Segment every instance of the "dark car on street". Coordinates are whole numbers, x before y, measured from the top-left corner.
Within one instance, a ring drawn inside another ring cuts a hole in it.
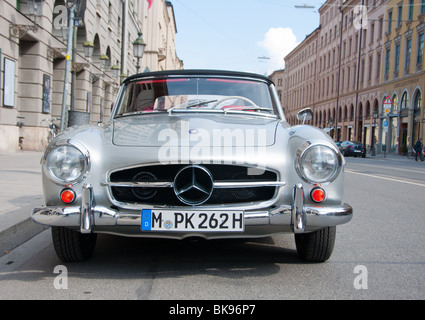
[[[343,141],[339,147],[339,148],[341,152],[344,156],[362,156],[364,159],[366,156],[366,150],[365,146],[361,143],[360,142],[344,141],[344,143]]]

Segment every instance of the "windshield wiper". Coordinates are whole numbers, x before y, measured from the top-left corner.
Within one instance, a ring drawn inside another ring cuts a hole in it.
[[[189,103],[184,103],[173,107],[167,110],[170,114],[173,110],[186,109],[195,107],[199,107],[201,105],[210,103],[218,101],[219,100],[216,99],[212,100],[200,100],[195,102]]]
[[[228,111],[236,111],[234,110],[241,111],[263,111],[272,112],[273,110],[269,108],[255,107],[246,106],[245,108],[241,109],[241,107],[240,106],[236,106],[234,107],[229,107],[225,109],[224,108],[225,114]]]
[[[249,113],[266,116],[271,116],[276,117],[275,113],[274,115],[272,109],[268,108],[256,107],[252,107],[248,106],[245,108],[241,109],[240,107],[236,106],[233,108],[231,107],[224,109],[224,113],[232,112],[239,113],[239,112],[244,113]],[[268,114],[260,113],[263,112],[265,112],[263,111],[268,112],[273,114]],[[255,111],[262,111],[259,113],[257,112],[252,112]]]
[[[143,110],[139,111],[129,112],[122,114],[117,115],[113,118],[127,117],[128,116],[137,115],[146,114],[157,113],[164,112],[167,110]]]

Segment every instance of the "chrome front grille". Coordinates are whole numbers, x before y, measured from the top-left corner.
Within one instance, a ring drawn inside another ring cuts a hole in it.
[[[187,205],[191,206],[206,205],[236,204],[258,202],[270,200],[274,197],[277,187],[285,185],[285,183],[277,181],[277,175],[274,171],[252,169],[244,166],[232,165],[190,165],[185,164],[181,165],[157,165],[134,167],[115,171],[111,173],[107,184],[110,188],[113,199],[121,203],[134,204],[176,206]]]

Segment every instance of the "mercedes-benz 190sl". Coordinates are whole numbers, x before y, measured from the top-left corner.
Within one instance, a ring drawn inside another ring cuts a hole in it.
[[[287,122],[274,85],[267,77],[249,73],[205,70],[180,70],[137,74],[126,79],[122,84],[108,123],[99,125],[79,125],[70,127],[55,137],[42,156],[42,172],[45,206],[33,209],[32,220],[51,227],[54,247],[59,258],[65,261],[82,261],[93,255],[97,233],[107,233],[124,236],[181,239],[192,237],[205,239],[248,238],[264,237],[281,233],[294,233],[297,253],[306,261],[323,262],[329,258],[334,248],[336,226],[348,222],[352,217],[352,207],[342,202],[343,194],[344,158],[330,137],[320,129],[304,124],[313,115],[310,108],[299,112],[300,125],[290,126]]]

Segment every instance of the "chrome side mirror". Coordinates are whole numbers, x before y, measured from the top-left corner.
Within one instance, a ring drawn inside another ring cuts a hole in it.
[[[301,120],[303,125],[304,124],[306,120],[307,121],[311,120],[313,116],[313,113],[311,108],[307,108],[300,110],[297,114],[297,118],[300,122]]]

